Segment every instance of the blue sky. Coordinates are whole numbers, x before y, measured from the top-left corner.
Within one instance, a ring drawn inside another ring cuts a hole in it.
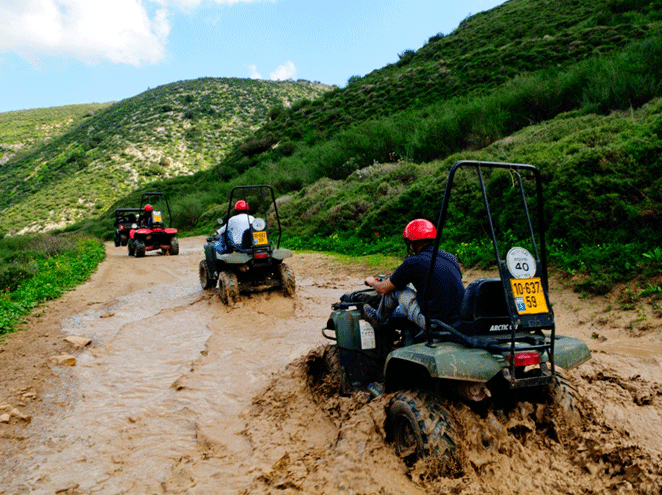
[[[150,88],[177,81],[205,77],[230,77],[270,79],[303,79],[344,86],[351,75],[361,76],[398,60],[398,54],[408,49],[418,49],[437,33],[450,34],[466,16],[496,7],[505,0],[120,0],[0,0],[0,112],[15,110],[118,100],[134,96]]]

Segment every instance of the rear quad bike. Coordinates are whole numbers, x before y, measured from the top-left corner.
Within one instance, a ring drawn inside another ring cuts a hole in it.
[[[371,289],[345,293],[335,305],[322,334],[335,342],[326,347],[324,357],[328,369],[336,377],[341,395],[362,389],[376,395],[386,392],[395,394],[387,409],[387,439],[394,442],[396,453],[409,463],[429,455],[438,455],[447,461],[452,460],[457,442],[455,422],[446,405],[455,400],[484,405],[490,402],[497,407],[514,407],[519,400],[551,402],[571,422],[580,421],[582,414],[581,401],[576,389],[556,369],[572,369],[590,359],[590,350],[581,340],[556,335],[553,311],[549,301],[545,241],[544,237],[542,189],[538,169],[530,165],[461,161],[451,168],[437,225],[432,266],[441,241],[449,209],[450,196],[456,171],[461,168],[474,169],[478,174],[473,184],[483,192],[485,230],[492,240],[499,277],[474,280],[467,286],[461,306],[461,320],[452,326],[428,317],[427,302],[432,291],[429,271],[421,308],[426,316],[426,329],[421,330],[395,311],[385,326],[377,331],[366,321],[360,309],[365,302],[375,306],[381,296]],[[495,196],[495,184],[508,185],[499,197],[506,208],[499,217],[501,224],[495,226],[484,176],[487,172],[492,179],[489,183],[490,197]],[[534,232],[525,191],[535,189],[538,228]],[[522,218],[518,225],[503,216],[507,213]],[[499,249],[504,243],[509,249],[504,260]],[[526,241],[513,241],[515,231]],[[474,175],[467,173],[464,177],[470,182]],[[509,235],[496,236],[506,228]],[[532,250],[512,244],[521,242]]]
[[[226,221],[219,217],[219,225],[229,225],[231,211],[236,201],[241,200],[247,202],[250,209],[239,214],[247,216],[245,224],[250,226],[243,232],[241,245],[234,245],[228,239],[228,229],[220,229],[216,234],[207,238],[204,246],[205,258],[199,263],[199,278],[202,289],[210,289],[217,286],[219,296],[224,304],[230,304],[237,299],[241,293],[259,292],[267,290],[278,289],[287,297],[295,294],[295,276],[291,268],[282,261],[292,256],[292,251],[279,247],[282,231],[273,189],[268,185],[236,186],[231,190]],[[216,248],[219,242],[227,248],[222,254]]]
[[[128,256],[143,257],[147,251],[160,250],[162,254],[179,255],[179,246],[177,238],[177,229],[169,227],[172,218],[166,194],[161,192],[144,192],[141,198],[140,206],[137,210],[139,214],[137,225],[130,230],[128,242]],[[154,207],[151,212],[145,210],[145,204],[150,204]],[[167,224],[163,217],[167,212]]]
[[[137,217],[140,213],[140,208],[116,208],[111,217],[115,216],[114,224],[115,230],[114,243],[116,247],[122,246],[126,246],[128,242],[130,230],[138,228],[137,221]]]

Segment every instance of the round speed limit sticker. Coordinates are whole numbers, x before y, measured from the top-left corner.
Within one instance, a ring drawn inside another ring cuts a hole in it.
[[[536,271],[536,261],[529,251],[521,247],[514,247],[509,250],[506,257],[506,263],[508,269],[514,278],[530,278],[534,276]]]

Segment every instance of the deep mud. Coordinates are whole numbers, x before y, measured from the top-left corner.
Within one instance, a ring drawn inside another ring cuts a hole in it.
[[[179,256],[150,255],[141,259],[128,258],[125,249],[107,245],[108,256],[90,281],[30,318],[22,330],[6,338],[0,349],[0,494],[286,493],[485,494],[662,493],[662,341],[659,319],[643,311],[616,312],[610,299],[584,299],[554,281],[551,294],[559,333],[581,338],[589,344],[594,357],[568,375],[585,400],[585,416],[579,425],[570,425],[550,406],[524,402],[512,411],[478,410],[456,403],[449,406],[458,424],[461,439],[457,463],[449,469],[433,459],[407,467],[384,440],[386,395],[370,401],[368,396],[339,397],[317,366],[325,340],[321,334],[333,302],[344,292],[360,287],[365,270],[342,265],[319,254],[296,254],[290,263],[297,277],[297,293],[292,299],[273,292],[246,297],[228,309],[213,292],[200,290],[196,268],[202,256],[203,238],[181,239]],[[63,339],[72,336],[90,338],[90,343],[81,348]],[[465,273],[468,282],[480,274]]]

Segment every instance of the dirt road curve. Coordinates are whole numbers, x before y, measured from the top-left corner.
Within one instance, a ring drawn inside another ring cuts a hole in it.
[[[214,293],[200,290],[196,273],[204,239],[182,239],[180,256],[149,255],[141,259],[128,258],[125,249],[107,245],[108,256],[88,283],[69,293],[32,318],[24,330],[8,337],[0,352],[0,495],[19,494],[273,493],[504,494],[662,493],[662,340],[659,320],[642,310],[616,313],[606,300],[586,300],[554,283],[552,297],[559,333],[582,337],[593,350],[593,359],[569,375],[586,400],[588,414],[581,426],[569,427],[554,416],[527,403],[507,414],[491,410],[476,411],[459,404],[452,409],[463,433],[457,469],[442,476],[431,462],[408,468],[384,441],[384,409],[388,396],[369,401],[363,395],[342,399],[311,385],[310,366],[317,348],[326,342],[321,333],[332,303],[344,292],[358,287],[365,273],[357,267],[343,266],[321,255],[296,254],[291,263],[297,278],[297,296],[288,299],[276,293],[248,296],[231,308],[225,307]],[[73,336],[92,339],[84,348],[64,340]],[[477,273],[466,273],[467,282]]]

